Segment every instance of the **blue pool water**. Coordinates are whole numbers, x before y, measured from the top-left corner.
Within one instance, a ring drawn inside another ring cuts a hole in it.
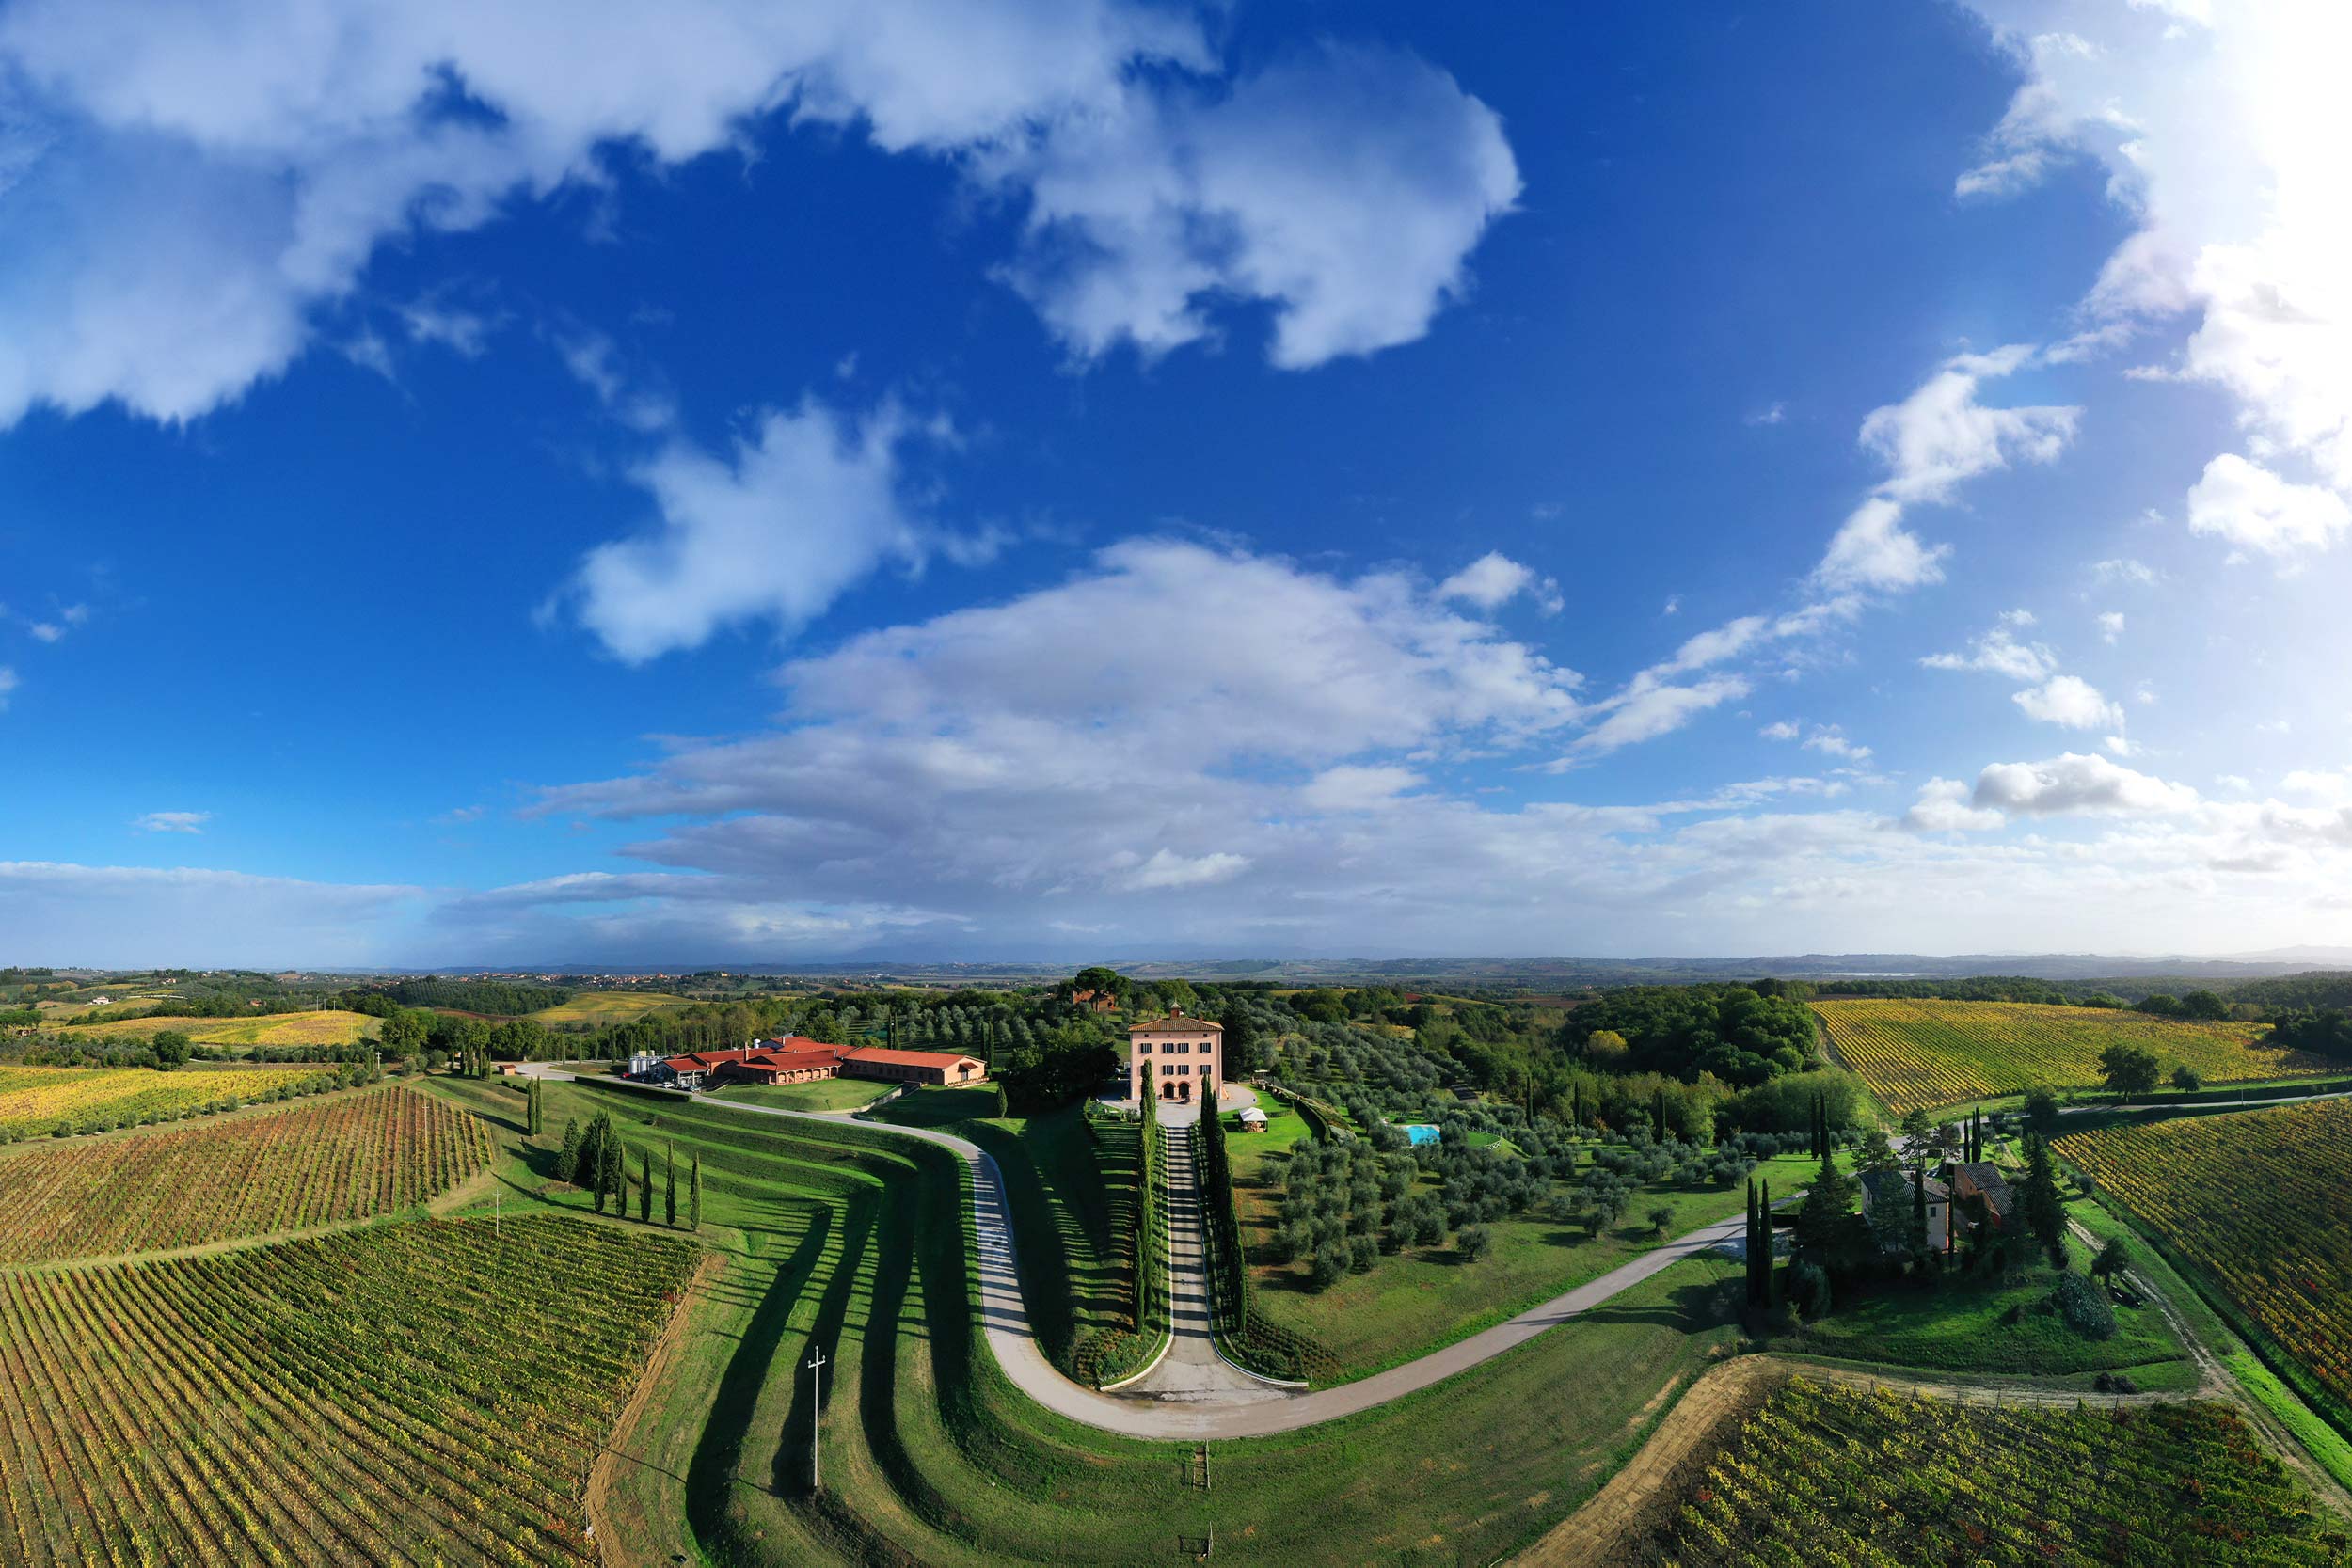
[[[1403,1129],[1411,1145],[1416,1147],[1439,1141],[1440,1133],[1438,1126],[1424,1124],[1406,1124]]]

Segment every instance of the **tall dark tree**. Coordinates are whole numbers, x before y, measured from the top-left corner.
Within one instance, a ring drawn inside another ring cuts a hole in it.
[[[692,1163],[690,1179],[690,1195],[689,1218],[690,1227],[698,1232],[702,1222],[702,1181],[700,1174],[700,1159],[698,1153]]]
[[[1913,1169],[1914,1201],[1913,1210],[1913,1243],[1915,1251],[1924,1255],[1931,1249],[1928,1229],[1928,1206],[1924,1187],[1924,1166],[1915,1161]]]
[[[641,1161],[638,1185],[639,1189],[639,1218],[643,1224],[650,1224],[652,1205],[652,1189],[649,1149],[641,1149]]]
[[[1761,1262],[1764,1283],[1765,1305],[1768,1310],[1778,1306],[1779,1282],[1774,1249],[1772,1199],[1769,1178],[1759,1182],[1758,1207],[1763,1246]]]
[[[578,1173],[581,1144],[581,1132],[576,1117],[567,1117],[562,1146],[558,1152],[553,1174],[557,1181],[568,1184],[574,1182]]]
[[[2053,1267],[2065,1268],[2067,1260],[2064,1245],[2066,1223],[2063,1203],[2058,1189],[2049,1142],[2038,1134],[2029,1134],[2026,1140],[2027,1169],[2019,1191],[2019,1208],[2029,1233],[2045,1248]]]
[[[1749,1306],[1759,1307],[1764,1305],[1764,1289],[1760,1252],[1763,1229],[1760,1226],[1756,1180],[1752,1178],[1748,1180],[1746,1196],[1747,1212],[1745,1259],[1746,1268],[1746,1293]]]
[[[2060,1123],[2060,1109],[2056,1093],[2045,1087],[2036,1087],[2027,1091],[2024,1101],[2024,1114],[2028,1129],[2044,1140],[2058,1135]]]
[[[677,1187],[675,1179],[674,1148],[665,1141],[665,1225],[675,1229],[677,1222]]]

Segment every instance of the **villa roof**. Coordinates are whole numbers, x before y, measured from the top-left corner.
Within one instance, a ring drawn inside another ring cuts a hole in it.
[[[959,1053],[940,1053],[866,1047],[860,1047],[843,1053],[844,1058],[887,1065],[946,1069],[965,1061],[977,1062],[980,1058]]]
[[[1186,1033],[1199,1032],[1222,1033],[1222,1024],[1214,1021],[1191,1017],[1178,1007],[1165,1017],[1137,1022],[1130,1026],[1130,1036],[1148,1033]]]

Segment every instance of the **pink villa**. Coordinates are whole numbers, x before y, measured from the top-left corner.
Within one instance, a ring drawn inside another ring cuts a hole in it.
[[[1222,1024],[1187,1016],[1182,1007],[1172,1007],[1167,1017],[1140,1022],[1130,1027],[1132,1089],[1138,1101],[1143,1094],[1147,1069],[1161,1099],[1186,1102],[1200,1097],[1213,1103],[1221,1081]]]

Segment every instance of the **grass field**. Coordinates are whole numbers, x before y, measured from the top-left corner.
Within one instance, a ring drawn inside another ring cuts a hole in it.
[[[1007,1386],[976,1338],[960,1161],[867,1127],[767,1120],[717,1104],[638,1101],[627,1092],[558,1084],[548,1088],[548,1125],[612,1105],[630,1138],[657,1139],[704,1162],[708,1241],[727,1258],[725,1274],[693,1298],[678,1351],[622,1443],[607,1513],[617,1560],[782,1564],[918,1561],[942,1567],[1041,1561],[1111,1565],[1178,1560],[1177,1546],[1214,1536],[1216,1560],[1262,1564],[1488,1563],[1533,1539],[1573,1509],[1642,1441],[1678,1386],[1733,1341],[1726,1316],[1737,1265],[1712,1259],[1680,1263],[1603,1309],[1431,1389],[1364,1416],[1274,1439],[1214,1444],[1214,1488],[1203,1490],[1192,1445],[1125,1441],[1047,1416]],[[811,1490],[807,1467],[815,1402],[804,1363],[815,1347],[829,1356],[821,1431],[823,1488]],[[544,1186],[545,1139],[507,1158],[511,1213]],[[436,1082],[435,1090],[500,1117],[512,1148],[515,1098],[491,1085]],[[570,1207],[580,1195],[551,1187],[541,1201]]]
[[[587,991],[529,1016],[548,1026],[580,1023],[618,1023],[660,1011],[691,1006],[688,999],[667,993],[626,991]]]
[[[1269,1158],[1307,1132],[1295,1110],[1271,1111],[1267,1133],[1229,1135],[1242,1239],[1254,1284],[1254,1310],[1271,1326],[1311,1341],[1330,1356],[1337,1381],[1353,1381],[1456,1340],[1591,1279],[1673,1237],[1742,1212],[1746,1188],[1645,1186],[1617,1226],[1592,1239],[1564,1215],[1532,1209],[1487,1223],[1493,1249],[1477,1262],[1467,1262],[1449,1246],[1413,1247],[1382,1258],[1369,1274],[1349,1273],[1317,1292],[1301,1265],[1279,1261],[1271,1246],[1283,1189],[1268,1180]],[[1764,1164],[1757,1172],[1779,1196],[1794,1195],[1819,1171],[1818,1161],[1788,1154]],[[1662,1203],[1675,1212],[1662,1238],[1650,1228],[1647,1211]],[[1413,1192],[1437,1192],[1442,1187],[1424,1174]]]
[[[2327,1101],[2066,1135],[2057,1144],[2060,1154],[2096,1180],[2106,1199],[2123,1208],[2213,1281],[2232,1303],[2313,1378],[2338,1415],[2352,1405],[2352,1101]]]
[[[167,1030],[183,1034],[195,1044],[210,1046],[338,1046],[354,1044],[378,1035],[382,1021],[369,1015],[333,1010],[319,1010],[227,1019],[175,1017],[144,1018],[62,1027],[56,1032],[68,1038],[149,1038]]]
[[[2111,1044],[2129,1043],[2154,1052],[2167,1081],[2175,1066],[2187,1065],[2211,1084],[2325,1072],[2337,1063],[2261,1044],[2266,1025],[2164,1020],[2130,1011],[2029,1004],[1894,999],[1831,999],[1813,1004],[1838,1055],[1886,1106],[1899,1114],[2016,1094],[2030,1087],[2084,1088],[2104,1083],[2098,1057]]]
[[[2154,1307],[2115,1306],[2118,1332],[2111,1339],[2090,1339],[2068,1328],[2056,1315],[2041,1310],[2057,1286],[2056,1272],[2039,1262],[2011,1277],[1979,1277],[1951,1273],[1933,1284],[1894,1280],[1863,1286],[1827,1316],[1772,1342],[1773,1350],[1901,1367],[2039,1376],[2126,1370],[2146,1387],[2194,1380],[2187,1352]],[[2090,1259],[2079,1243],[2068,1243],[2076,1273],[2086,1269]]]
[[[2241,1565],[2245,1568],[2317,1568],[2343,1563],[2352,1545],[2344,1522],[2320,1510],[2227,1405],[2185,1402],[2119,1409],[1998,1407],[1813,1384],[1800,1377],[1783,1386],[1698,1465],[1651,1538],[1624,1542],[1613,1561],[1695,1568],[1772,1563],[1944,1564],[2046,1563],[2067,1568],[2120,1563]]]
[[[60,1132],[97,1131],[168,1119],[252,1100],[283,1087],[298,1087],[326,1077],[312,1068],[217,1071],[187,1068],[166,1073],[145,1069],[0,1067],[0,1138],[36,1136]]]
[[[549,1215],[501,1223],[426,1221],[360,1229],[214,1257],[56,1272],[0,1272],[0,1561],[33,1563],[596,1564],[582,1507],[589,1468],[694,1261],[689,1244]]]
[[[721,1101],[734,1101],[807,1112],[830,1112],[860,1109],[889,1091],[895,1085],[869,1080],[832,1079],[795,1085],[735,1085],[717,1091],[710,1097]]]
[[[492,1144],[485,1124],[435,1099],[399,1087],[339,1095],[266,1113],[58,1145],[42,1143],[0,1157],[0,1209],[9,1219],[0,1229],[0,1266],[187,1246],[394,1213],[448,1191],[488,1164]]]

